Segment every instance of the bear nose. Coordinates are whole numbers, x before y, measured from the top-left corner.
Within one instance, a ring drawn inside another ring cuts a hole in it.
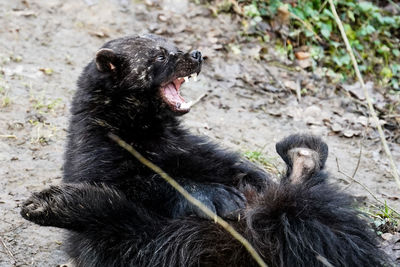
[[[203,60],[201,52],[197,50],[195,50],[190,53],[191,57],[200,62]]]

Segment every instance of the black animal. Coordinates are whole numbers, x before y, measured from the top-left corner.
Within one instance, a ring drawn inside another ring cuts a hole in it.
[[[78,90],[74,98],[64,172],[64,185],[33,194],[23,205],[21,213],[25,218],[41,225],[54,226],[71,230],[66,250],[77,266],[252,266],[257,265],[242,246],[212,221],[202,218],[203,214],[187,202],[157,175],[144,166],[108,137],[109,133],[116,134],[172,176],[192,194],[221,216],[232,219],[232,223],[252,244],[270,266],[322,266],[329,264],[336,266],[380,266],[385,263],[384,254],[377,248],[374,236],[353,206],[353,199],[326,182],[327,175],[323,170],[328,150],[326,145],[318,138],[302,135],[292,136],[277,144],[277,150],[288,166],[287,174],[279,184],[272,182],[265,173],[236,155],[221,149],[203,138],[192,135],[180,126],[177,116],[189,111],[190,105],[178,94],[185,77],[200,73],[202,58],[200,52],[184,53],[160,37],[150,35],[122,38],[107,43],[98,52],[94,61],[87,66],[79,79]]]
[[[177,115],[181,115],[189,111],[190,103],[185,101],[180,94],[181,85],[191,76],[196,76],[200,72],[203,59],[199,51],[184,53],[161,37],[152,35],[121,38],[108,42],[97,52],[96,57],[84,70],[78,81],[78,89],[72,104],[68,143],[66,151],[63,178],[65,182],[107,183],[124,192],[128,199],[158,214],[169,217],[175,217],[198,212],[185,202],[179,194],[168,185],[157,175],[141,164],[109,138],[107,134],[112,133],[120,137],[173,177],[190,192],[223,217],[228,217],[244,205],[244,197],[238,190],[244,182],[253,184],[258,190],[265,187],[266,174],[247,162],[241,161],[236,155],[228,153],[212,144],[205,138],[193,135],[179,125]]]

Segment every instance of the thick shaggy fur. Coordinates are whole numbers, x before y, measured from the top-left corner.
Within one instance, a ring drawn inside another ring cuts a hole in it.
[[[158,215],[127,199],[123,193],[104,185],[96,186],[85,183],[54,187],[35,194],[24,204],[21,214],[27,219],[41,225],[61,227],[72,230],[68,243],[67,252],[78,266],[257,266],[246,250],[226,232],[212,221],[190,216],[173,219]],[[252,244],[270,266],[323,266],[327,263],[337,266],[384,266],[385,256],[376,246],[375,235],[353,207],[354,203],[349,195],[342,193],[334,186],[327,183],[327,173],[322,170],[315,170],[313,175],[296,184],[291,183],[289,176],[285,176],[279,184],[270,183],[267,189],[261,193],[255,193],[251,187],[244,191],[248,200],[248,206],[241,211],[241,220],[231,222]],[[277,145],[278,150],[288,151],[281,145],[291,145],[290,139],[307,138],[314,143],[320,139],[304,136],[292,136]]]
[[[144,166],[108,137],[108,133],[113,133],[131,145],[146,157],[173,177],[189,191],[206,202],[209,207],[225,217],[235,210],[244,206],[243,196],[237,189],[246,180],[259,189],[264,187],[267,175],[251,164],[240,159],[234,153],[228,153],[211,143],[205,138],[193,135],[179,125],[178,113],[172,110],[160,96],[160,87],[163,83],[200,71],[202,59],[192,57],[199,52],[183,53],[173,45],[160,37],[151,35],[120,38],[107,43],[99,52],[102,57],[97,56],[84,70],[78,81],[78,88],[72,104],[68,143],[66,151],[63,180],[67,182],[107,183],[124,192],[129,199],[159,214],[171,217],[176,217],[196,211],[189,205],[168,185],[160,177]],[[114,56],[102,55],[105,48],[114,51]],[[106,70],[102,66],[112,62],[114,69]],[[165,61],[158,61],[160,55],[166,57]]]
[[[221,149],[204,138],[192,135],[180,126],[176,116],[188,111],[171,105],[159,91],[164,85],[177,79],[200,71],[202,60],[200,52],[183,53],[159,36],[139,36],[117,39],[105,44],[81,75],[73,104],[64,172],[65,185],[51,188],[35,194],[23,204],[21,215],[40,225],[60,227],[71,230],[67,243],[67,252],[78,266],[256,266],[246,250],[228,234],[185,200],[157,175],[108,138],[110,132],[119,136],[173,177],[193,195],[221,216],[232,220],[233,226],[248,239],[270,266],[322,266],[327,262],[336,266],[379,266],[384,263],[384,256],[376,246],[374,236],[353,206],[352,199],[326,182],[327,175],[323,170],[328,150],[326,145],[318,138],[300,135],[291,136],[277,145],[277,150],[287,164],[288,172],[279,185],[272,182],[266,173],[234,154]]]

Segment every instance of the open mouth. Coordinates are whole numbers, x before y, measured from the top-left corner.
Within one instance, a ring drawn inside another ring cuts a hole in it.
[[[167,105],[175,112],[182,113],[188,113],[193,103],[192,101],[186,101],[180,94],[180,89],[182,84],[191,80],[197,81],[197,74],[195,73],[185,77],[179,77],[166,84],[160,87],[160,91],[162,98]]]

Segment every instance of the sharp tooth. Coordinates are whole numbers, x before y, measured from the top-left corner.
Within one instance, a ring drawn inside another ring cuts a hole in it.
[[[188,101],[190,102],[185,102],[180,105],[180,109],[187,109],[191,108],[191,107],[193,103],[192,101]]]
[[[197,73],[193,74],[193,79],[195,82],[199,79],[197,79],[197,74],[195,74]]]
[[[185,77],[184,78],[185,82],[189,82],[189,78],[187,76]]]

